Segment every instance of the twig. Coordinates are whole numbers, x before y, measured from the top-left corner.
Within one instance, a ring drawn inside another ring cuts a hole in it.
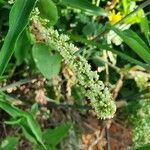
[[[5,86],[0,88],[0,92],[5,91],[10,88],[18,87],[24,84],[26,84],[31,82],[35,79],[25,79],[18,81],[9,85],[7,85]]]
[[[107,63],[106,62],[105,65],[105,73],[106,71],[105,79],[105,83],[109,83],[109,68]],[[103,59],[107,62],[108,62],[107,56],[108,58],[107,53],[105,49],[103,52]]]
[[[120,68],[116,66],[105,60],[100,57],[95,57],[95,58],[104,63],[109,64],[107,65],[113,69],[118,73],[120,72]]]
[[[116,106],[117,108],[121,108],[127,106],[127,102],[124,100],[120,100],[116,102]]]
[[[137,75],[142,75],[150,79],[150,74],[149,74],[145,72],[139,71],[135,71],[131,70],[130,72],[129,70],[129,74],[130,74],[134,77]]]
[[[110,144],[110,140],[109,129],[106,127],[105,129],[107,142],[107,150],[111,150]]]
[[[92,130],[94,133],[95,129],[94,127],[91,127],[93,126],[86,122],[83,122],[85,125],[86,126],[91,130]]]
[[[103,137],[105,130],[105,128],[103,128],[99,137],[89,146],[88,150],[93,150],[93,148]]]
[[[82,109],[89,110],[92,108],[89,106],[85,106],[87,105],[81,106],[83,105],[79,105],[75,104],[77,105],[64,104],[60,103],[57,101],[46,96],[45,97],[46,99],[49,103],[49,105],[55,108],[62,109],[66,110],[68,108],[77,109],[77,110],[81,109],[84,110]]]
[[[5,136],[7,137],[7,132],[5,124],[3,122],[3,127]]]
[[[123,85],[123,81],[124,75],[123,73],[120,73],[120,77],[115,86],[115,88],[113,92],[113,99],[116,99],[120,90],[121,89]]]

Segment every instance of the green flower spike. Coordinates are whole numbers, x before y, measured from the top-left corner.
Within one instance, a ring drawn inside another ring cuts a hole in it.
[[[91,105],[93,109],[94,109],[96,113],[98,118],[104,119],[108,118],[112,118],[116,110],[116,106],[114,101],[112,100],[111,95],[109,92],[108,88],[105,87],[103,82],[99,80],[99,76],[98,76],[97,72],[91,71],[91,67],[83,56],[79,55],[75,55],[75,52],[79,51],[78,50],[78,48],[73,45],[74,44],[67,42],[69,41],[69,37],[63,34],[59,35],[58,31],[51,28],[47,28],[44,26],[38,21],[37,21],[39,29],[40,34],[42,35],[45,40],[47,44],[54,48],[57,52],[58,51],[63,58],[64,62],[69,66],[76,76],[77,79],[79,84],[85,88],[86,92],[86,97],[91,100]]]

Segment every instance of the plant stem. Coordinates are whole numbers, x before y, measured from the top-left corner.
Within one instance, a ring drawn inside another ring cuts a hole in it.
[[[4,87],[0,88],[0,92],[5,91],[10,88],[12,88],[17,87],[22,85],[33,81],[33,79],[24,79],[22,80],[21,80],[11,84]]]

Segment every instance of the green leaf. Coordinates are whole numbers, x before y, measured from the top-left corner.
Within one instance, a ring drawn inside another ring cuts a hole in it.
[[[150,144],[145,144],[145,145],[135,148],[132,149],[134,150],[150,150]]]
[[[116,54],[123,59],[131,63],[131,64],[135,64],[141,66],[146,69],[149,70],[150,70],[150,65],[146,64],[131,57],[123,53],[112,48],[107,45],[104,45],[100,43],[93,41],[88,40],[82,37],[83,36],[73,35],[69,34],[72,40],[80,42],[84,44],[86,44],[90,45],[95,46],[100,49],[103,50],[111,51],[112,52]]]
[[[59,73],[60,69],[61,56],[58,54],[51,55],[49,51],[49,47],[42,43],[36,43],[33,47],[32,51],[33,57],[37,67],[42,74],[48,79],[52,79],[51,78]]]
[[[26,134],[27,135],[28,135],[30,141],[32,138],[32,142],[35,141],[43,146],[44,149],[46,149],[46,148],[42,140],[42,133],[40,129],[40,127],[36,120],[34,118],[29,112],[25,112],[21,110],[14,106],[13,106],[5,100],[5,102],[1,97],[0,100],[0,108],[7,112],[7,113],[15,119],[16,119],[15,123],[19,123],[21,126],[23,130]],[[17,118],[20,118],[18,121]]]
[[[75,8],[77,8],[87,12],[91,15],[102,16],[108,16],[108,14],[103,8],[99,7],[96,6],[91,4],[88,0],[60,0],[60,4],[68,6]]]
[[[53,147],[60,143],[64,137],[68,134],[68,132],[71,127],[71,123],[66,123],[62,124],[54,129],[46,129],[43,133],[43,140],[45,140],[46,145],[50,147]]]
[[[46,146],[43,144],[42,137],[42,132],[41,132],[39,124],[38,125],[37,121],[35,121],[32,115],[28,112],[23,112],[25,113],[24,117],[26,118],[27,122],[28,125],[31,130],[35,136],[38,142],[44,147]]]
[[[0,148],[0,150],[15,150],[16,149],[16,145],[17,145],[19,139],[16,137],[9,137],[9,136],[5,138],[2,142]]]
[[[14,51],[15,45],[15,44],[19,36],[25,28],[28,23],[29,17],[32,10],[36,2],[36,0],[15,0],[15,3],[12,8],[9,17],[9,30],[6,36],[4,43],[0,52],[0,75],[2,75]]]
[[[8,76],[0,76],[0,81],[2,81],[8,78]]]
[[[27,140],[29,140],[31,143],[38,144],[38,141],[37,141],[35,136],[30,128],[27,123],[25,118],[22,118],[20,125],[22,129],[23,133],[23,134]]]
[[[145,16],[141,17],[140,23],[141,29],[141,30],[144,34],[147,39],[148,42],[149,40],[150,32],[150,28],[148,20],[146,16]]]
[[[58,13],[57,8],[55,4],[52,0],[39,0],[37,4],[38,8],[40,12],[40,16],[43,18],[45,18],[49,20],[50,21],[49,24],[51,25],[55,25],[57,23],[58,19]]]
[[[24,30],[19,37],[16,43],[15,48],[15,53],[14,54],[17,61],[16,63],[17,65],[21,65],[23,62],[27,54],[27,53],[31,47],[30,42],[30,40],[27,34],[27,32],[28,31]]]
[[[8,125],[15,125],[20,124],[20,123],[22,120],[22,118],[14,118],[9,121],[5,121],[4,123]]]
[[[3,100],[0,98],[0,108],[7,112],[10,116],[15,117],[13,118],[21,116],[21,111],[17,108],[13,106],[12,106],[7,102]]]
[[[98,23],[92,22],[88,22],[90,23],[86,24],[82,30],[83,34],[87,36],[95,35],[98,31],[99,30],[102,28],[102,25]]]
[[[38,104],[36,103],[34,104],[33,104],[30,111],[33,116],[35,116],[38,110]]]
[[[114,27],[111,27],[112,30],[121,37],[126,44],[140,57],[147,63],[150,64],[150,51],[146,44],[144,42],[136,33],[131,30],[128,29],[128,30],[121,31],[121,30]]]

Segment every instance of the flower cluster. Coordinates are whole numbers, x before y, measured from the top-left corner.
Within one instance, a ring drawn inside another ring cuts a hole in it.
[[[58,31],[51,28],[47,28],[43,26],[38,24],[37,28],[39,28],[39,31],[41,35],[45,40],[45,41],[48,45],[54,49],[59,52],[65,62],[71,69],[75,74],[79,84],[85,88],[86,92],[86,97],[91,100],[91,105],[92,107],[95,111],[98,117],[104,119],[113,117],[114,114],[116,110],[116,107],[114,102],[111,98],[111,96],[108,89],[104,86],[103,82],[99,80],[99,76],[98,76],[97,72],[91,71],[91,67],[83,56],[79,55],[75,55],[78,50],[78,48],[73,45],[74,44],[67,42],[69,41],[69,37],[63,34],[59,34]]]

